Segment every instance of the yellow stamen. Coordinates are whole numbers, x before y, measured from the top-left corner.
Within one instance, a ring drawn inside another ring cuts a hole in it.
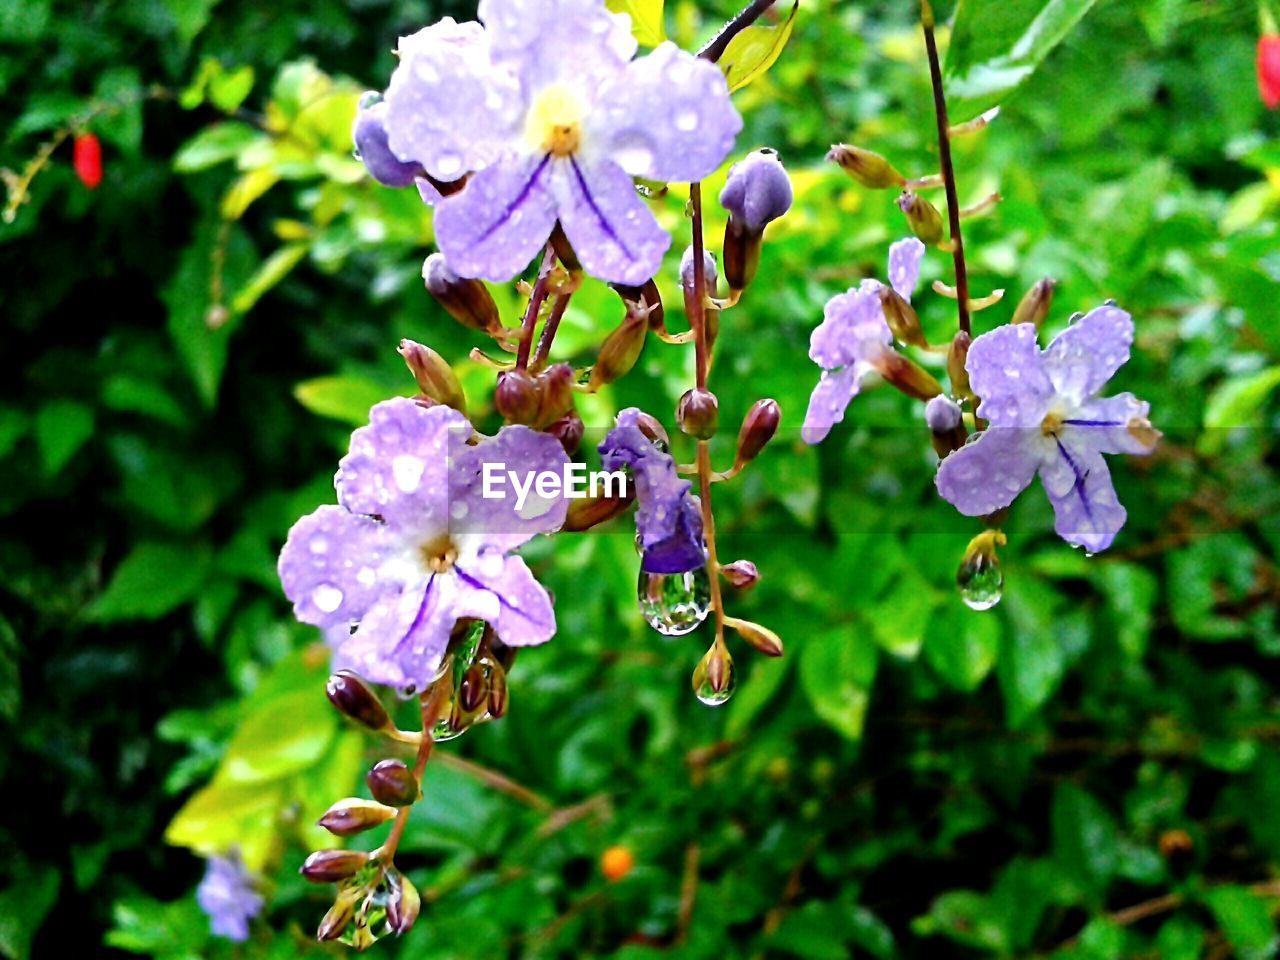
[[[422,546],[422,554],[426,567],[434,573],[442,573],[451,569],[457,558],[457,548],[446,534]]]
[[[561,157],[570,155],[578,151],[581,145],[582,125],[585,107],[580,97],[568,87],[556,84],[539,92],[533,101],[527,117],[525,131],[527,141],[534,149]]]

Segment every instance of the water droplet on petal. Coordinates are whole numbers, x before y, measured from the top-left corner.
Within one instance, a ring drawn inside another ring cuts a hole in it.
[[[312,600],[317,609],[324,613],[333,613],[341,606],[344,596],[342,590],[331,584],[324,583],[317,586],[312,593]]]
[[[694,110],[690,108],[678,112],[675,118],[675,125],[678,130],[686,132],[690,132],[696,129],[699,123],[699,114]]]
[[[382,95],[376,91],[366,91],[360,97],[358,101],[359,109],[366,110],[374,106],[383,100]]]
[[[436,158],[436,170],[442,178],[451,179],[462,172],[463,166],[463,158],[453,151],[443,151]]]
[[[704,621],[710,610],[710,582],[705,566],[694,570],[677,574],[651,574],[641,570],[638,577],[637,596],[641,612],[648,624],[663,636],[680,636],[690,633]]]

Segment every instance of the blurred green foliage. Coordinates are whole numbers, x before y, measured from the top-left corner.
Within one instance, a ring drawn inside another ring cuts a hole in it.
[[[1280,421],[1280,126],[1258,104],[1252,70],[1255,12],[1248,3],[963,0],[947,68],[960,116],[1001,100],[1000,120],[956,145],[963,203],[1001,191],[998,210],[965,228],[975,286],[1010,291],[977,327],[1004,321],[1020,293],[1045,274],[1060,281],[1051,327],[1110,296],[1136,315],[1138,346],[1118,385],[1148,399],[1167,440],[1154,458],[1114,466],[1130,521],[1110,553],[1088,560],[1054,538],[1047,502],[1032,491],[1011,512],[1004,603],[988,614],[968,611],[954,591],[955,566],[974,527],[933,496],[933,462],[916,406],[885,388],[868,392],[820,449],[785,432],[740,479],[715,490],[722,557],[754,559],[764,580],[731,609],[775,628],[788,647],[781,662],[738,654],[743,679],[731,704],[712,712],[693,700],[687,680],[707,637],[664,640],[645,628],[634,606],[636,563],[627,528],[539,543],[527,553],[558,601],[559,637],[518,660],[509,716],[441,749],[403,842],[403,864],[425,895],[422,921],[388,956],[643,956],[660,946],[682,956],[1273,957],[1280,842],[1280,654],[1276,428]],[[386,83],[395,36],[465,7],[401,0],[280,2],[0,0],[1,162],[18,172],[54,132],[81,120],[105,142],[106,179],[93,193],[74,180],[67,147],[55,151],[13,223],[0,226],[4,376],[0,390],[0,760],[8,811],[1,829],[0,954],[288,957],[323,951],[309,940],[327,899],[295,874],[305,851],[325,842],[311,823],[385,748],[341,723],[322,698],[327,656],[314,631],[294,623],[275,581],[274,556],[292,520],[331,498],[334,463],[372,401],[413,390],[394,345],[411,335],[455,360],[477,420],[491,426],[490,372],[465,357],[478,342],[429,301],[418,278],[431,220],[413,193],[373,185],[351,157],[348,130],[358,91]],[[817,374],[804,352],[826,298],[878,270],[903,226],[891,195],[865,192],[821,159],[834,140],[875,148],[911,175],[935,165],[930,93],[913,4],[857,5],[818,0],[800,8],[784,55],[737,96],[747,123],[739,149],[778,148],[796,180],[796,208],[770,230],[759,280],[724,320],[713,383],[727,425],[768,394],[795,428]],[[270,908],[245,948],[211,938],[192,895],[202,853],[236,845],[269,876]],[[632,403],[665,416],[691,380],[687,353],[651,341],[634,373],[582,408],[592,429]],[[583,364],[620,316],[616,297],[592,283],[573,299],[556,355]],[[732,9],[634,2],[646,30],[694,49]],[[951,302],[925,293],[917,301],[932,340],[955,324]],[[635,870],[610,884],[596,861],[618,843],[634,852]],[[683,197],[660,201],[662,222],[684,237]],[[787,11],[743,45],[771,52]],[[930,254],[925,279],[950,279],[947,258]],[[672,316],[680,300],[670,272],[660,280]],[[516,292],[494,289],[510,320]]]

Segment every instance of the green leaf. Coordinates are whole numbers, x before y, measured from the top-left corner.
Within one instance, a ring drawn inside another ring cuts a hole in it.
[[[111,109],[104,111],[89,124],[93,130],[101,134],[103,140],[113,144],[125,153],[136,154],[141,146],[143,123],[140,93],[142,84],[139,72],[135,67],[116,66],[104,71],[99,77],[95,86],[94,97],[99,103],[112,105]]]
[[[1206,404],[1204,416],[1205,430],[1196,446],[1202,454],[1215,454],[1224,447],[1230,428],[1255,427],[1262,423],[1261,409],[1268,397],[1280,383],[1280,366],[1274,366],[1257,372],[1229,379],[1214,389]]]
[[[1271,918],[1268,901],[1242,886],[1222,885],[1205,892],[1205,900],[1229,942],[1235,947],[1239,955],[1270,950],[1277,942],[1277,929]]]
[[[606,0],[606,6],[612,13],[624,13],[630,15],[632,26],[632,33],[638,43],[648,47],[655,47],[667,39],[663,19],[665,0]]]
[[[157,958],[195,958],[208,954],[202,948],[209,938],[208,920],[192,896],[184,897],[167,903],[140,896],[131,896],[114,902],[112,909],[112,927],[104,936],[104,944],[115,949]]]
[[[977,689],[995,665],[1001,638],[1003,624],[998,614],[972,611],[955,604],[937,613],[929,620],[924,650],[925,660],[941,679],[954,688],[967,693]]]
[[[194,545],[143,541],[120,564],[107,587],[88,609],[88,618],[101,622],[135,619],[156,619],[168,613],[195,597],[204,581],[211,560],[206,550]]]
[[[799,670],[802,687],[813,709],[824,722],[849,739],[858,739],[861,735],[871,687],[875,676],[878,660],[876,643],[869,635],[850,628],[821,634],[808,639],[800,651]]]
[[[277,250],[263,263],[240,291],[236,293],[231,302],[231,308],[236,312],[242,314],[251,309],[261,297],[282,281],[287,275],[306,255],[310,248],[309,242],[299,242],[286,245]]]
[[[251,65],[245,64],[231,71],[220,69],[210,77],[208,91],[209,98],[215,107],[229,114],[234,113],[242,104],[252,90],[256,73]]]
[[[1119,831],[1109,811],[1091,795],[1073,784],[1063,784],[1055,793],[1051,813],[1051,821],[1055,856],[1082,887],[1100,899],[1107,881],[1116,871]]]
[[[84,404],[69,400],[54,400],[40,408],[35,417],[35,435],[45,475],[52,476],[58,474],[94,432],[94,415],[92,409]]]
[[[1056,638],[1054,609],[1056,598],[1054,592],[1039,581],[1014,577],[1006,582],[1004,607],[1008,612],[1013,629],[1003,634],[997,670],[1005,702],[1008,725],[1015,729],[1021,727],[1051,695],[1061,680],[1066,666],[1063,651]]]
[[[29,43],[38,39],[44,35],[51,20],[52,0],[0,0],[0,41],[19,43]]]
[[[960,0],[946,60],[946,88],[952,121],[964,121],[997,104],[1034,72],[1037,67],[1094,5],[1095,0]]]
[[[0,717],[11,722],[17,718],[21,702],[21,679],[19,666],[20,650],[18,637],[12,626],[4,616],[0,614]]]
[[[1153,623],[1153,614],[1158,592],[1158,581],[1155,575],[1141,565],[1121,562],[1110,562],[1101,565],[1097,571],[1097,578],[1107,599],[1108,608],[1117,643],[1123,652],[1133,660],[1140,659],[1145,652]]]
[[[18,443],[27,432],[29,428],[29,418],[22,411],[11,408],[0,408],[0,458],[5,457],[14,450]]]
[[[319,689],[295,691],[270,700],[244,719],[230,742],[216,779],[221,783],[258,783],[276,779],[308,769],[321,759],[336,731],[336,715]]]
[[[358,425],[367,423],[370,409],[377,403],[388,398],[386,389],[373,381],[353,376],[333,376],[313,379],[297,384],[294,389],[295,398],[308,410],[319,415]]]
[[[250,125],[236,121],[226,121],[206,127],[185,143],[174,156],[173,166],[176,171],[187,173],[198,171],[235,158],[250,144],[263,136]]]
[[[783,23],[775,25],[751,25],[730,40],[718,62],[725,75],[730,92],[740,89],[766,73],[780,56],[791,36],[799,4],[797,0]]]
[[[0,954],[13,960],[24,960],[31,955],[31,941],[57,900],[61,877],[57,869],[43,864],[30,865],[22,861],[6,864],[8,884],[0,895]]]
[[[184,47],[189,47],[194,39],[209,22],[213,8],[219,0],[161,0],[172,18],[179,38]]]

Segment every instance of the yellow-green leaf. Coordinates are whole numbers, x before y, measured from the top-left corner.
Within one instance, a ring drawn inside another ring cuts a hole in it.
[[[263,195],[279,181],[279,174],[273,169],[263,167],[247,171],[236,179],[222,200],[221,209],[222,216],[228,220],[238,220],[243,215],[250,205]]]
[[[236,846],[249,869],[261,869],[277,839],[276,822],[285,801],[284,783],[254,784],[236,784],[215,782],[195,793],[179,811],[166,829],[165,840],[171,845],[185,847],[204,855],[219,853]]]
[[[720,59],[719,64],[726,77],[730,92],[740,89],[765,73],[776,61],[790,38],[800,3],[796,0],[784,22],[774,26],[754,25],[746,28],[730,41]]]
[[[367,423],[369,411],[373,405],[387,398],[387,391],[374,382],[356,377],[335,376],[317,378],[297,384],[294,389],[294,394],[298,401],[311,412],[357,425]]]
[[[655,47],[667,39],[663,20],[664,0],[606,0],[606,6],[612,13],[625,13],[631,17],[633,35],[639,44],[649,47]]]
[[[245,719],[232,738],[215,780],[224,783],[261,783],[308,769],[319,761],[335,736],[337,715],[330,708],[321,691],[301,690],[271,700]]]
[[[308,242],[289,244],[277,250],[266,260],[260,266],[243,288],[236,294],[231,303],[232,309],[238,313],[244,313],[253,307],[261,297],[280,282],[306,255],[310,247]]]

